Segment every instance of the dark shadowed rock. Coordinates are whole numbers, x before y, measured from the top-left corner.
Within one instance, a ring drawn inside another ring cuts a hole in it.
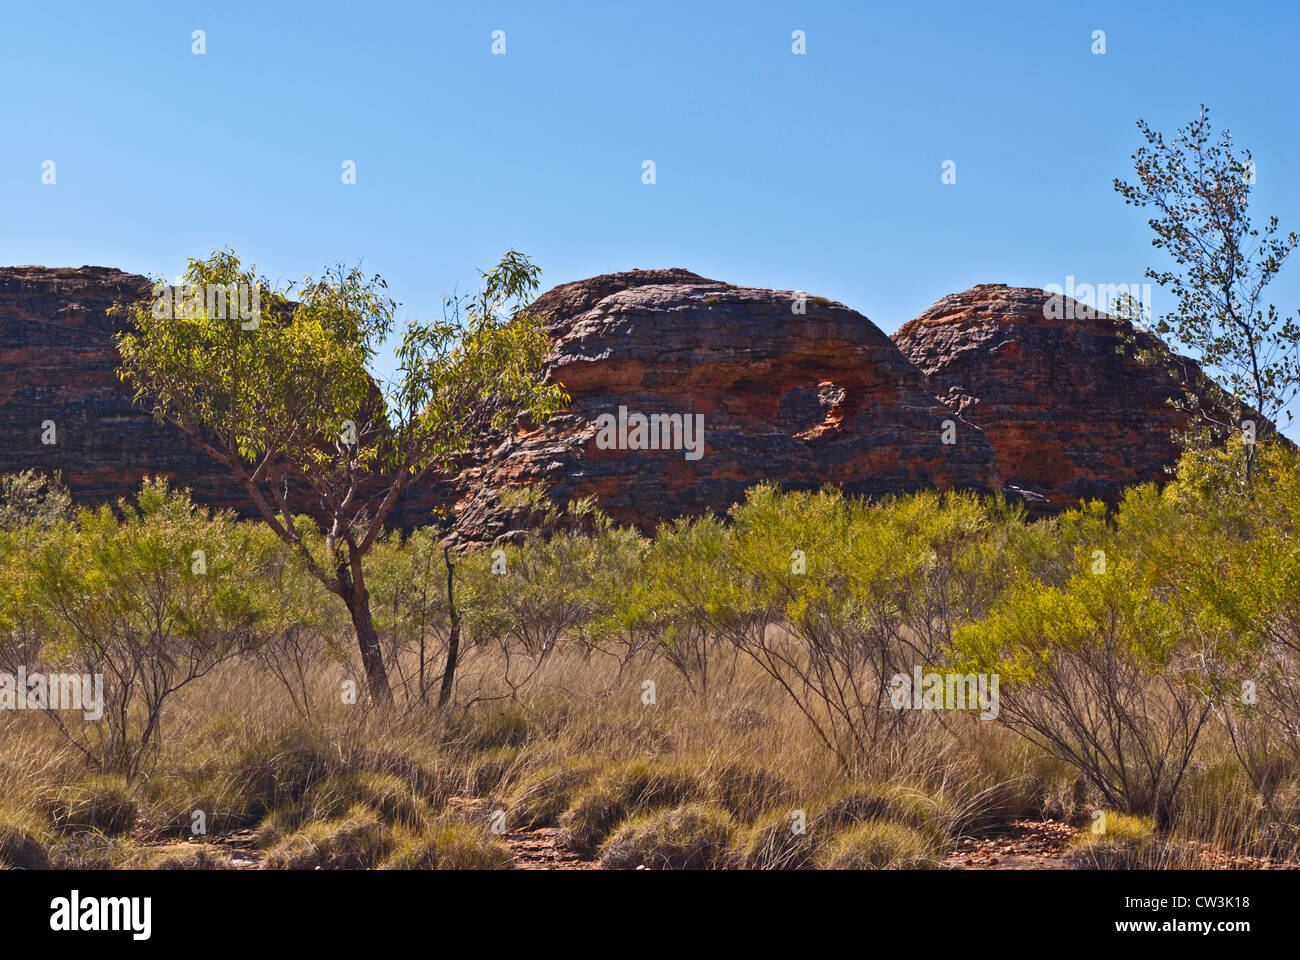
[[[57,268],[26,266],[0,269],[0,473],[34,469],[46,472],[61,471],[76,503],[93,505],[136,493],[144,476],[165,475],[175,487],[189,487],[196,502],[255,516],[253,502],[225,468],[196,449],[182,433],[132,404],[131,391],[115,375],[119,360],[114,334],[123,328],[126,317],[108,314],[115,302],[132,303],[148,297],[154,281],[107,267]],[[400,505],[393,522],[404,526],[428,521],[430,510],[447,491],[432,483]],[[42,443],[46,421],[53,422],[54,444]],[[303,499],[302,510],[310,512],[311,504]]]
[[[151,280],[105,267],[58,268],[30,266],[0,269],[0,438],[0,473],[32,468],[43,471],[61,470],[77,503],[108,502],[137,491],[145,474],[163,474],[176,485],[190,487],[199,501],[217,506],[244,507],[243,494],[218,466],[192,447],[176,430],[156,422],[149,414],[131,407],[130,391],[115,376],[119,360],[113,336],[121,322],[107,315],[114,302],[131,302],[149,296]],[[42,443],[45,421],[53,422],[55,444]]]

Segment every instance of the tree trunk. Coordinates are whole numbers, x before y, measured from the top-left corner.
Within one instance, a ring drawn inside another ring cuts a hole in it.
[[[370,611],[370,598],[364,583],[355,584],[345,565],[341,565],[339,570],[340,580],[345,590],[344,600],[348,607],[357,637],[363,665],[366,672],[368,689],[373,702],[383,706],[391,706],[394,700],[377,632],[374,627]]]
[[[454,565],[451,560],[448,546],[444,546],[444,559],[447,571],[448,602],[450,627],[446,665],[443,674],[438,703],[440,708],[446,705],[450,699],[454,683],[455,673],[457,667],[460,638],[460,624],[454,601],[454,583],[453,579]]]

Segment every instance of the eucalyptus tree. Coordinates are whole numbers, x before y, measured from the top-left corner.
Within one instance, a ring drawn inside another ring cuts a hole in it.
[[[543,361],[550,344],[540,322],[527,308],[541,272],[526,256],[511,250],[484,277],[478,293],[445,298],[442,320],[408,321],[400,332],[395,377],[384,383],[370,372],[381,348],[394,329],[395,305],[382,278],[340,264],[294,288],[274,289],[227,249],[188,264],[180,296],[155,288],[156,300],[128,306],[129,328],[119,335],[120,375],[133,389],[136,400],[183,432],[194,445],[233,473],[268,526],[295,552],[307,571],[347,604],[371,695],[376,702],[392,703],[392,691],[370,608],[365,561],[405,491],[450,468],[487,435],[507,429],[519,417],[542,422],[569,399],[557,385],[544,383]],[[226,292],[257,311],[227,311],[213,290]],[[455,658],[449,654],[445,682],[454,674]],[[306,501],[305,514],[293,509]]]
[[[1137,122],[1146,142],[1132,157],[1137,178],[1133,184],[1115,178],[1114,185],[1127,204],[1152,209],[1153,246],[1167,253],[1177,269],[1148,269],[1145,274],[1173,294],[1177,307],[1155,320],[1152,330],[1175,346],[1191,353],[1200,366],[1185,365],[1187,396],[1177,403],[1188,412],[1193,436],[1218,438],[1239,430],[1245,434],[1245,476],[1248,481],[1254,469],[1256,433],[1269,433],[1281,415],[1300,390],[1300,316],[1285,315],[1263,299],[1266,286],[1278,275],[1300,238],[1295,232],[1280,236],[1275,215],[1260,228],[1253,225],[1248,209],[1257,174],[1250,150],[1237,150],[1227,130],[1215,137],[1204,105],[1198,117],[1168,138],[1141,119]]]

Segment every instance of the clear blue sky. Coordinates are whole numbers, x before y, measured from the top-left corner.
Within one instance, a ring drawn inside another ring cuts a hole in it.
[[[7,91],[0,146],[0,264],[102,265],[171,277],[192,257],[229,244],[273,279],[292,279],[342,258],[382,273],[405,314],[429,315],[457,283],[463,291],[507,248],[523,249],[543,268],[543,286],[621,269],[679,266],[728,282],[802,290],[844,301],[890,332],[943,295],[979,283],[1137,283],[1155,256],[1144,217],[1113,194],[1112,177],[1129,175],[1139,116],[1168,131],[1194,117],[1201,102],[1256,156],[1256,215],[1278,214],[1285,229],[1300,228],[1300,109],[1295,75],[1300,16],[1295,3],[775,3],[534,3],[31,3],[7,7],[0,39],[0,89]],[[1300,303],[1300,257],[1274,288],[1274,301],[1291,312]],[[806,32],[807,55],[790,52],[795,29]],[[341,184],[343,161],[356,162],[357,184]],[[506,33],[506,55],[491,54],[493,30]],[[1092,31],[1105,30],[1107,53],[1092,54]],[[656,163],[657,184],[641,183],[643,160]],[[205,30],[206,54],[192,54],[192,31]],[[56,185],[40,182],[45,160],[56,161]],[[945,160],[956,162],[956,185],[940,182]]]

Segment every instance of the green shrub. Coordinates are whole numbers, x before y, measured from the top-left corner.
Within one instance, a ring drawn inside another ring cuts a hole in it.
[[[261,574],[263,567],[285,552],[268,531],[237,523],[229,512],[215,515],[192,504],[187,492],[171,492],[165,479],[146,479],[134,503],[121,499],[117,511],[106,505],[77,511],[74,522],[55,525],[23,556],[26,615],[42,624],[42,647],[34,652],[57,670],[117,678],[104,692],[107,699],[99,723],[62,726],[59,730],[94,760],[98,768],[135,778],[155,754],[164,708],[177,692],[239,653],[250,650],[284,627],[281,599]]]
[[[1214,661],[1226,640],[1223,620],[1200,612],[1200,602],[1188,591],[1170,589],[1172,561],[1154,566],[1123,546],[1125,512],[1158,511],[1164,528],[1174,537],[1178,512],[1154,500],[1154,493],[1141,491],[1128,497],[1120,515],[1119,543],[1102,542],[1094,558],[1061,588],[1035,582],[1017,585],[984,621],[959,627],[952,642],[966,669],[1000,676],[998,721],[1075,767],[1097,788],[1109,806],[1132,813],[1152,813],[1167,823],[1179,787],[1212,707],[1194,681],[1202,657]]]

